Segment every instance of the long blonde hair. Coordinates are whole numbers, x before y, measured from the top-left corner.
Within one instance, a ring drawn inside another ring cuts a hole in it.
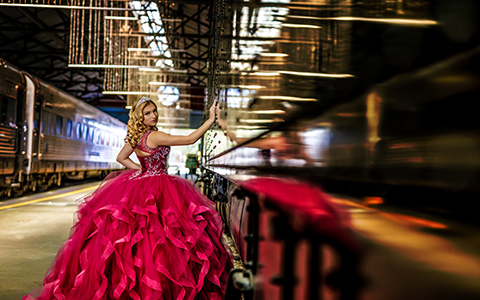
[[[146,97],[142,97],[142,98],[136,101],[132,107],[129,113],[129,120],[127,124],[127,135],[125,139],[125,142],[129,143],[132,147],[136,147],[140,141],[143,134],[148,130],[147,126],[143,122],[144,118],[143,117],[143,109],[149,104],[154,104],[157,109],[157,106],[152,100]],[[158,130],[156,126],[151,130]]]

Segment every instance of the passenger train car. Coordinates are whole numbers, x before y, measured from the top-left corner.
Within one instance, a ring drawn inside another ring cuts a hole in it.
[[[0,68],[0,196],[10,196],[14,191],[17,195],[29,190],[35,191],[38,187],[44,188],[62,183],[62,178],[85,178],[91,176],[103,175],[112,170],[120,169],[121,165],[115,161],[116,156],[123,145],[123,139],[126,133],[126,125],[111,116],[15,67],[7,63]]]

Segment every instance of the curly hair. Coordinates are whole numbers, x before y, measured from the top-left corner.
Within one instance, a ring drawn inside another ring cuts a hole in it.
[[[143,134],[148,130],[147,126],[143,122],[144,118],[143,117],[143,109],[149,104],[154,104],[156,108],[158,106],[150,99],[146,97],[142,97],[142,98],[136,101],[132,107],[129,113],[129,120],[127,124],[127,135],[124,141],[129,144],[133,147],[137,146]],[[151,130],[158,130],[156,126]]]

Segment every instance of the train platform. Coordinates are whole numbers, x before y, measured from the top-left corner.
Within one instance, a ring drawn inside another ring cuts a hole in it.
[[[480,231],[474,226],[429,215],[413,213],[398,209],[387,209],[354,199],[333,194],[333,200],[351,213],[351,224],[363,249],[363,257],[361,271],[364,280],[359,299],[370,300],[429,300],[458,299],[467,300],[480,299]],[[98,186],[99,182],[95,182],[72,187],[64,188],[0,202],[0,241],[0,300],[17,300],[41,284],[45,273],[62,243],[67,239],[77,206],[76,200],[91,192]],[[327,296],[323,299],[334,299]],[[233,247],[232,242],[226,241]]]

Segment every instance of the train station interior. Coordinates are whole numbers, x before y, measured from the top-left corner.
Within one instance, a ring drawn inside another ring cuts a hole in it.
[[[0,300],[93,299],[342,300],[427,300],[480,300],[480,222],[475,204],[480,198],[480,124],[475,104],[480,95],[480,2],[473,0],[0,0]],[[94,280],[89,270],[65,276],[65,281],[49,281],[87,265],[87,252],[95,251],[104,246],[102,276]],[[107,220],[85,215],[109,211],[116,218],[103,233],[117,240],[93,244]],[[81,231],[85,240],[78,252],[78,262],[64,256]],[[148,273],[148,260],[139,258],[140,248],[152,244],[151,263],[159,273]],[[161,252],[168,239],[181,250],[178,257]],[[153,107],[154,123],[147,125],[147,107]],[[77,292],[89,280],[96,291]],[[187,283],[187,273],[202,276],[196,283]],[[177,278],[170,265],[188,270]],[[126,197],[146,197],[141,205]],[[130,184],[143,187],[134,192],[123,186]],[[89,217],[97,229],[87,232]],[[176,136],[188,137],[188,143],[175,140]],[[132,242],[130,252],[120,247]],[[59,262],[69,265],[60,271]],[[122,222],[133,225],[126,230]]]

